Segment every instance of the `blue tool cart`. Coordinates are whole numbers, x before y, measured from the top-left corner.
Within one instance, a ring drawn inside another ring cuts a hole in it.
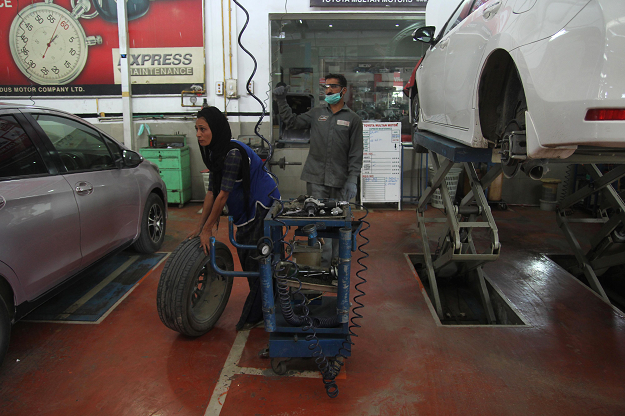
[[[226,276],[259,276],[261,280],[261,289],[265,330],[271,334],[266,355],[272,359],[272,369],[279,374],[286,373],[286,362],[293,357],[326,357],[330,361],[350,356],[349,335],[351,253],[357,249],[356,236],[363,222],[353,220],[349,204],[311,198],[301,198],[290,203],[275,201],[264,220],[264,238],[255,246],[240,245],[234,241],[232,222],[230,222],[230,239],[234,247],[259,250],[260,272],[242,272],[221,270],[215,262],[214,236],[211,240],[211,264],[218,274]],[[339,243],[338,262],[327,268],[302,263],[301,258],[310,264],[315,262],[314,250],[320,246],[320,239],[333,239],[333,244]],[[304,246],[311,250],[303,249],[296,244],[285,242],[285,230],[294,229],[295,237],[303,237]],[[297,256],[297,262],[292,261]]]

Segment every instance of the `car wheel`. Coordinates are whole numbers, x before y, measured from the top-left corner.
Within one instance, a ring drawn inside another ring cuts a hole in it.
[[[11,323],[9,312],[4,299],[0,295],[0,367],[2,364],[8,349],[10,339]]]
[[[420,104],[419,100],[418,91],[415,91],[413,97],[411,101],[411,132],[413,147],[416,153],[427,153],[427,149],[422,146],[417,144],[415,135],[420,131],[418,127],[418,123],[420,115]]]
[[[141,224],[141,229],[140,236],[133,246],[137,251],[143,253],[152,253],[160,249],[165,237],[166,223],[164,203],[158,195],[151,193],[148,198],[145,206]]]
[[[157,308],[161,320],[168,328],[188,336],[200,336],[211,330],[223,312],[229,299],[233,283],[233,277],[228,277],[217,274],[210,264],[210,256],[205,256],[198,237],[184,241],[176,248],[166,263],[160,278],[157,293]],[[230,271],[234,270],[234,264],[232,254],[226,245],[220,242],[216,242],[215,247],[216,263],[219,268]]]

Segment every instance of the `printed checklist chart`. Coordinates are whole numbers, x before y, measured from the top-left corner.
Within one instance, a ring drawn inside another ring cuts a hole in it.
[[[361,202],[395,202],[400,203],[401,193],[401,122],[363,122],[363,165],[361,173]]]

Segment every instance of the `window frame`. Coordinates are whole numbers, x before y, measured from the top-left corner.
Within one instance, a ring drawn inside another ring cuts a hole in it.
[[[460,2],[457,8],[453,12],[441,30],[439,35],[435,43],[437,43],[450,32],[456,27],[462,23],[472,12],[473,6],[476,0],[465,0]],[[466,13],[454,26],[450,27],[449,26],[453,18],[460,9],[460,12],[456,20]]]
[[[50,154],[49,150],[45,145],[36,131],[28,119],[19,110],[14,109],[10,110],[0,110],[0,116],[12,116],[28,137],[42,159],[47,171],[41,173],[11,176],[0,177],[0,181],[6,181],[30,178],[37,178],[50,176],[59,174],[56,164]]]

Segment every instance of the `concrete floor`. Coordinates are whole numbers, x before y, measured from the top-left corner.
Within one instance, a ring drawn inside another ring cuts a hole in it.
[[[329,399],[317,374],[310,371],[293,376],[275,376],[268,360],[257,356],[269,338],[262,328],[238,333],[234,329],[247,293],[246,279],[236,278],[229,304],[214,330],[199,338],[187,338],[165,327],[156,312],[156,292],[162,265],[144,278],[134,291],[99,325],[83,325],[19,322],[14,326],[8,355],[0,372],[0,415],[299,415],[310,414],[363,415],[625,415],[625,318],[543,254],[570,252],[555,222],[555,214],[532,208],[511,207],[508,211],[494,211],[503,248],[500,258],[484,267],[489,277],[529,325],[516,327],[445,327],[437,324],[423,293],[423,287],[403,254],[422,251],[414,210],[375,209],[370,215],[368,254],[363,318],[352,354],[337,381],[340,392],[337,398]],[[199,205],[191,203],[181,209],[171,206],[164,251],[172,251],[196,222]],[[217,238],[227,242],[227,227],[221,226]],[[307,363],[301,363],[303,371],[314,369]]]

